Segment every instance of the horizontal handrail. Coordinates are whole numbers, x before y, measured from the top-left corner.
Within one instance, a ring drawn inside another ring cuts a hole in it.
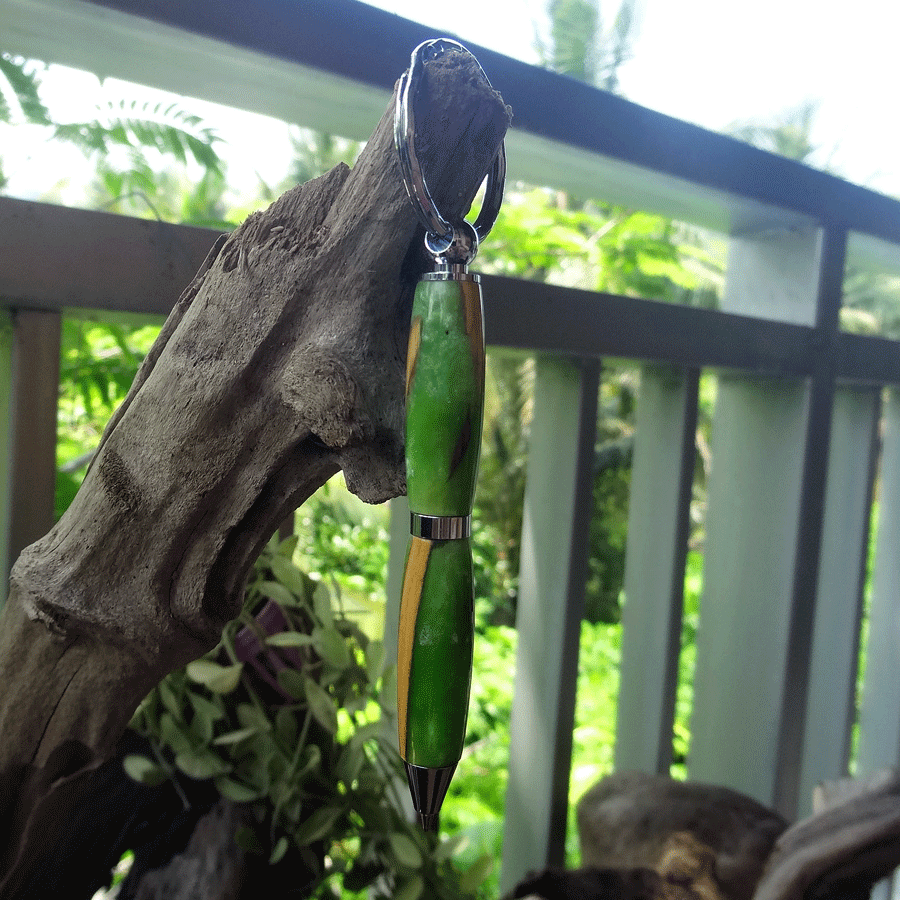
[[[433,29],[353,0],[309,0],[303,3],[273,3],[269,0],[227,0],[178,4],[155,0],[104,0],[67,4],[49,0],[0,0],[0,17],[5,21],[4,49],[74,65],[232,105],[360,139],[368,138],[400,73],[407,67],[411,47],[435,35]],[[634,206],[732,233],[814,224],[833,225],[900,245],[900,202],[784,158],[643,107],[570,78],[517,61],[478,45],[459,35],[474,52],[515,115],[508,143],[510,177]]]
[[[819,332],[811,327],[700,308],[551,285],[507,277],[485,275],[486,339],[490,346],[584,358],[617,357],[686,366],[734,369],[761,375],[803,377],[812,374]],[[0,197],[0,308],[24,308],[69,311],[101,310],[133,314],[166,315],[194,275],[219,232],[209,229],[163,223]],[[838,334],[835,376],[844,381],[890,385],[900,384],[900,343],[883,338],[842,333]]]

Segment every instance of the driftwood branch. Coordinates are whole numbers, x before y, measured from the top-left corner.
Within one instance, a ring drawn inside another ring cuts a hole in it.
[[[635,773],[620,773],[601,780],[578,803],[578,820],[583,868],[575,871],[548,870],[523,880],[511,896],[557,900],[602,897],[611,900],[867,900],[874,884],[900,866],[900,776],[894,773],[841,786],[841,794],[832,805],[788,828],[781,816],[746,796],[723,787],[675,781],[666,777]]]
[[[16,897],[43,849],[64,838],[65,814],[88,774],[108,757],[140,699],[168,672],[213,647],[225,623],[239,612],[244,579],[259,550],[281,521],[340,468],[350,488],[366,501],[379,502],[403,492],[402,431],[405,344],[412,289],[422,267],[421,234],[400,180],[392,140],[391,105],[352,172],[344,166],[289,192],[218,243],[176,306],[121,408],[110,422],[81,491],[55,529],[22,553],[14,568],[0,635],[0,898]],[[451,215],[466,210],[505,133],[510,113],[467,56],[449,53],[427,65],[417,99],[417,119],[425,125],[419,147],[437,203]]]
[[[860,900],[868,897],[874,884],[900,866],[900,779],[895,777],[885,784],[799,822],[781,835],[766,865],[766,870],[754,896],[754,900]]]

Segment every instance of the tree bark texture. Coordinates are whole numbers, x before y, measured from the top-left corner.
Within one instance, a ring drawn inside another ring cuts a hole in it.
[[[284,518],[340,468],[350,488],[364,500],[378,503],[403,492],[403,391],[406,337],[413,287],[425,263],[420,229],[402,184],[392,138],[392,103],[352,172],[345,165],[292,190],[218,242],[172,312],[122,405],[108,425],[81,490],[54,530],[25,550],[13,568],[10,592],[0,627],[0,898],[15,898],[41,853],[65,837],[66,812],[89,773],[110,755],[138,702],[164,675],[214,647],[223,625],[239,612],[245,576],[259,550]],[[464,213],[493,160],[509,124],[509,111],[467,55],[448,53],[427,64],[415,103],[422,128],[418,146],[433,196],[446,217]]]

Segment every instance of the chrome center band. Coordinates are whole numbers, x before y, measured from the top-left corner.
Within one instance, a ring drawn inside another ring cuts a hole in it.
[[[470,273],[465,266],[459,265],[453,265],[431,272],[424,273],[421,277],[422,281],[462,281],[480,283],[480,275],[476,273]]]
[[[471,534],[471,516],[437,516],[421,515],[411,511],[410,516],[410,531],[412,536],[429,540],[455,540],[468,538]]]

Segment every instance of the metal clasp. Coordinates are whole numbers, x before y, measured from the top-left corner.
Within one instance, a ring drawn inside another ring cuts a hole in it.
[[[481,209],[473,225],[463,220],[452,223],[442,216],[431,195],[415,149],[415,124],[413,101],[424,61],[438,58],[450,49],[472,55],[462,44],[447,38],[440,38],[422,42],[412,53],[410,67],[401,77],[397,98],[394,122],[394,135],[405,187],[420,221],[426,230],[425,245],[439,263],[449,266],[459,265],[467,266],[474,258],[480,243],[494,225],[502,203],[506,171],[505,141],[501,146],[488,173],[485,194]]]

